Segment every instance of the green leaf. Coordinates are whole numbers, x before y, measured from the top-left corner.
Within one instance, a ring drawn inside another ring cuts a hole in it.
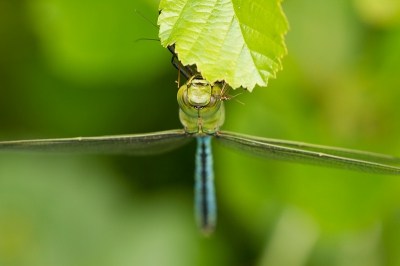
[[[160,27],[159,37],[164,47],[175,44],[175,50],[180,61],[185,65],[196,65],[199,72],[210,82],[225,80],[234,88],[243,87],[251,91],[256,85],[267,86],[268,78],[275,78],[276,72],[282,68],[281,59],[287,52],[283,37],[288,29],[288,23],[281,9],[280,0],[162,0],[159,9],[162,11],[158,20]]]

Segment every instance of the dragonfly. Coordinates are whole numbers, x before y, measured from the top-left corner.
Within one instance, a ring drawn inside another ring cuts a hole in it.
[[[0,152],[16,151],[58,153],[105,154],[149,155],[163,153],[177,148],[187,143],[194,138],[198,141],[195,157],[195,170],[194,201],[195,217],[200,231],[205,235],[209,235],[214,232],[217,220],[217,209],[214,182],[213,159],[211,148],[211,140],[214,139],[224,146],[251,155],[259,156],[267,159],[317,165],[387,175],[400,175],[400,168],[390,165],[400,163],[400,158],[376,153],[284,140],[259,137],[232,132],[220,130],[225,118],[224,101],[234,98],[228,94],[229,86],[223,82],[210,83],[199,74],[191,68],[179,66],[172,57],[171,63],[189,80],[178,89],[177,98],[179,109],[179,117],[184,128],[150,133],[93,137],[87,137],[6,141],[0,142]],[[173,52],[173,47],[168,48]]]

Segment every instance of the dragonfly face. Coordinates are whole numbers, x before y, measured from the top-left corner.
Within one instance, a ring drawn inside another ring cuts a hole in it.
[[[213,88],[209,82],[203,79],[201,79],[201,76],[193,76],[189,81],[186,87],[187,87],[187,100],[189,104],[193,106],[197,109],[201,109],[208,105],[210,102],[212,98],[215,103],[215,97],[213,97],[212,92]]]
[[[212,85],[198,74],[190,78],[185,85],[181,86],[178,92],[177,98],[180,109],[179,113],[181,122],[183,125],[186,132],[192,134],[215,134],[223,124],[225,116],[223,102],[221,99],[222,89],[221,84],[217,83]]]

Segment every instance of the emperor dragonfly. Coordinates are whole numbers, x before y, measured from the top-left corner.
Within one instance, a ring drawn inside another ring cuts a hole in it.
[[[179,147],[195,137],[197,141],[195,180],[195,213],[197,222],[202,232],[207,235],[211,234],[215,228],[217,219],[214,182],[213,162],[211,150],[211,139],[214,138],[224,146],[269,159],[321,165],[380,174],[400,175],[400,168],[388,165],[388,163],[400,163],[400,158],[368,152],[303,143],[283,140],[258,137],[220,130],[224,120],[225,114],[223,101],[229,99],[227,87],[223,82],[211,84],[199,74],[194,74],[178,91],[179,116],[184,129],[171,130],[159,132],[140,134],[94,137],[12,141],[0,142],[0,151],[31,151],[35,152],[117,154],[144,155],[166,152]]]

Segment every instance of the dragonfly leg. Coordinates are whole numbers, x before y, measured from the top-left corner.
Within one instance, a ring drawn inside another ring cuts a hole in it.
[[[173,56],[172,55],[171,63],[184,77],[188,80],[194,75],[193,70],[188,66],[181,66],[181,64],[174,59],[178,59],[174,49],[174,45],[171,45],[167,47],[170,52],[171,52]]]

